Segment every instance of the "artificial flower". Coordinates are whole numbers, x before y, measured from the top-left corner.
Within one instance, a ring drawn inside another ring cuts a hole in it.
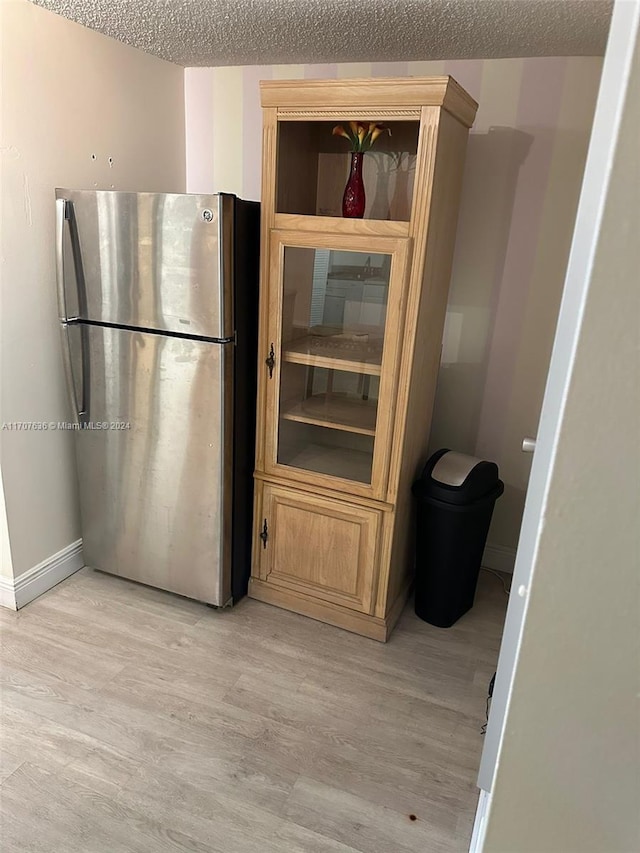
[[[369,122],[368,126],[363,123],[350,120],[348,130],[342,125],[337,125],[332,129],[332,134],[342,136],[350,141],[352,152],[365,152],[370,150],[377,139],[384,131],[391,135],[391,129],[378,122]]]

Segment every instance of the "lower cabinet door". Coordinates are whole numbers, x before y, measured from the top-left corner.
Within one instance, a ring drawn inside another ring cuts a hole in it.
[[[266,484],[263,488],[262,516],[259,520],[262,535],[260,573],[262,580],[308,596],[366,613],[373,613],[373,588],[377,558],[380,512],[335,500]]]

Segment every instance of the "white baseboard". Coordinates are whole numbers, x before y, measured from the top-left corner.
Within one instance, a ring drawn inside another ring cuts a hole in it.
[[[82,540],[79,539],[26,572],[14,579],[0,578],[0,605],[16,610],[21,608],[71,575],[84,566],[82,551]]]
[[[14,586],[13,580],[8,578],[0,577],[0,606],[14,610],[17,610]]]
[[[489,544],[485,546],[482,562],[482,566],[506,573],[513,574],[516,556],[516,549],[498,545],[491,545]]]

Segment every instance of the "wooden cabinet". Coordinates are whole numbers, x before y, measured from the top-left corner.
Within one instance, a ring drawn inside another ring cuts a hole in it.
[[[404,606],[412,575],[411,484],[425,460],[441,342],[467,136],[477,105],[450,77],[367,81],[282,81],[261,83],[264,116],[259,386],[253,560],[249,595],[384,641]],[[350,121],[382,121],[390,130],[365,157],[366,209],[362,220],[338,216],[351,157],[345,140],[332,135],[333,125]]]
[[[365,613],[372,613],[374,569],[376,563],[380,515],[379,511],[352,505],[343,500],[316,496],[302,491],[265,484],[262,490],[262,548],[260,556],[260,579],[281,588]]]

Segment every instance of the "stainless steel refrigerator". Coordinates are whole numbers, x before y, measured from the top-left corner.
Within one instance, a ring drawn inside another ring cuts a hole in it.
[[[228,195],[155,194],[57,189],[57,282],[64,357],[72,409],[69,425],[74,431],[85,565],[221,607],[246,593],[250,563],[256,369],[259,236],[259,205]]]

